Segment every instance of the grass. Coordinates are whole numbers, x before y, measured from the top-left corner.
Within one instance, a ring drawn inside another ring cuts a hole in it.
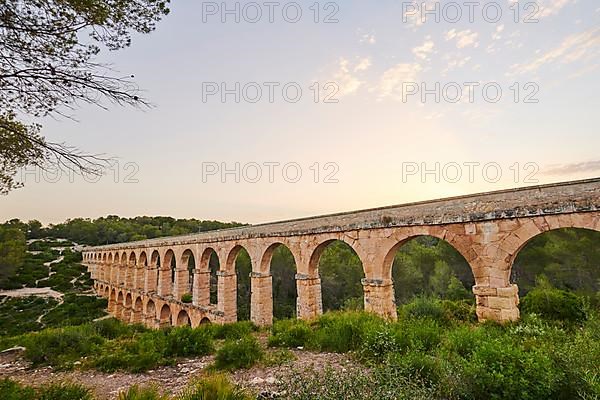
[[[235,340],[229,340],[217,351],[215,359],[215,368],[219,370],[227,370],[246,369],[252,367],[262,359],[264,353],[260,345],[254,336],[247,336],[243,338]]]
[[[70,382],[58,382],[41,385],[39,388],[34,388],[20,384],[10,379],[0,380],[0,398],[3,400],[94,400],[91,391],[87,388],[79,384]]]

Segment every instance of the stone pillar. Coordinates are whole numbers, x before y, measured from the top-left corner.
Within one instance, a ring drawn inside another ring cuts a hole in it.
[[[119,286],[125,287],[126,285],[127,276],[128,272],[128,266],[124,265],[121,265],[119,269],[119,283],[118,281]]]
[[[173,286],[173,295],[176,300],[180,301],[183,294],[190,292],[188,287],[189,281],[189,274],[187,268],[177,268],[175,271],[175,282]]]
[[[395,296],[393,282],[391,279],[362,279],[362,282],[364,294],[364,311],[376,314],[386,319],[397,320],[397,311],[395,301]]]
[[[476,309],[478,320],[481,322],[491,320],[502,323],[514,321],[518,320],[520,316],[518,305],[519,303],[518,286],[515,284],[505,287],[473,286],[473,292],[476,297]]]
[[[115,315],[116,307],[116,299],[112,298],[110,293],[109,291],[108,304],[108,305],[107,309],[108,313],[114,316]]]
[[[157,291],[157,277],[158,269],[155,267],[157,266],[153,266],[148,268],[145,275],[144,290],[145,292],[150,293],[156,293]]]
[[[137,310],[134,305],[134,307],[132,309],[131,319],[130,322],[134,324],[137,324],[142,323],[142,310]]]
[[[206,306],[210,305],[210,279],[211,275],[210,271],[205,271],[196,269],[194,274],[193,291],[193,305],[198,306]]]
[[[321,289],[321,280],[319,276],[313,277],[303,274],[296,274],[297,294],[298,295],[296,308],[297,310],[297,319],[310,320],[322,315],[323,311]]]
[[[271,326],[273,323],[273,311],[272,276],[273,275],[255,272],[250,273],[251,281],[251,321],[258,326]]]
[[[132,306],[130,305],[127,305],[123,306],[122,316],[122,320],[127,323],[129,323],[131,319],[132,310]]]
[[[237,322],[237,277],[234,271],[233,273],[223,271],[217,271],[218,283],[218,311],[223,312],[223,323],[232,323]]]
[[[165,297],[171,295],[171,288],[172,284],[171,279],[171,269],[162,267],[158,271],[159,276],[157,292],[159,296]]]

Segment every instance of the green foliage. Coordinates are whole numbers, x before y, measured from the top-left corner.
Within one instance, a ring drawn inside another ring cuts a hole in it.
[[[192,294],[188,293],[186,293],[181,296],[181,302],[185,304],[190,304],[193,302],[193,298]]]
[[[40,389],[36,400],[92,400],[93,398],[90,390],[84,386],[74,383],[66,382],[44,385]]]
[[[54,307],[58,304],[57,300],[32,296],[21,298],[0,298],[0,336],[14,336],[29,332],[38,331],[44,326],[37,321],[38,317]]]
[[[439,297],[454,300],[473,297],[464,287],[470,288],[475,283],[470,267],[464,258],[450,244],[432,237],[427,236],[414,239],[401,246],[394,259],[392,271],[396,300],[399,305],[409,302],[414,296]]]
[[[308,346],[313,337],[313,331],[307,322],[301,320],[292,319],[288,320],[280,320],[275,322],[272,328],[272,332],[268,342],[269,346],[280,347],[303,347]]]
[[[168,400],[168,396],[162,395],[156,386],[141,387],[137,385],[134,385],[125,392],[121,392],[118,397],[118,400]]]
[[[276,350],[272,350],[265,353],[262,360],[262,364],[267,367],[279,367],[283,365],[286,365],[297,359],[294,353],[286,349],[280,349]]]
[[[58,329],[47,329],[43,331],[27,335],[22,338],[22,343],[26,349],[25,356],[34,366],[49,365],[62,369],[69,369],[73,367],[74,363],[82,357],[90,355],[102,344],[104,343],[104,339],[89,325],[82,325],[84,326],[62,328]]]
[[[106,314],[107,300],[103,298],[98,298],[90,296],[80,296],[73,294],[67,294],[64,298],[64,303],[50,310],[42,319],[45,326],[59,327],[60,326],[80,325],[89,322]]]
[[[481,344],[463,364],[463,378],[468,396],[473,398],[504,399],[544,399],[551,398],[557,387],[558,380],[562,372],[553,368],[552,360],[547,352],[532,349],[528,351],[516,346],[512,342],[499,340],[490,340]]]
[[[409,303],[401,307],[399,314],[404,318],[411,319],[427,318],[438,321],[446,321],[446,316],[445,311],[441,301],[437,298],[418,296]]]
[[[212,332],[213,337],[216,339],[240,339],[258,330],[258,327],[249,321],[242,321],[237,323],[225,324],[220,325],[218,324],[211,325],[209,328]]]
[[[532,290],[521,300],[521,310],[525,313],[533,313],[538,314],[542,317],[550,320],[580,323],[586,320],[585,304],[582,298],[572,293],[558,289],[546,287],[540,287]]]
[[[262,359],[263,352],[256,338],[252,336],[248,336],[241,339],[228,341],[217,351],[215,359],[215,367],[220,370],[233,370],[243,368],[249,368]]]
[[[518,283],[521,297],[522,297],[535,287],[538,276],[545,275],[553,287],[563,290],[575,291],[587,295],[592,296],[600,291],[600,270],[598,266],[600,259],[600,232],[581,229],[560,229],[547,232],[532,239],[518,254],[512,269],[512,281]]]
[[[363,294],[363,288],[361,280],[364,276],[363,267],[359,258],[352,248],[344,242],[340,241],[336,241],[326,247],[321,256],[319,262],[319,270],[321,278],[323,308],[325,311],[332,310],[340,310],[347,301],[352,298],[362,298]]]
[[[194,383],[179,396],[178,395],[177,400],[252,400],[252,397],[247,394],[241,389],[231,384],[227,378],[223,375],[212,375],[199,380]]]
[[[433,398],[434,391],[427,388],[415,379],[408,379],[388,369],[378,368],[366,374],[363,368],[349,367],[340,372],[328,367],[324,370],[294,371],[279,382],[278,392],[285,394],[281,397],[286,400],[311,400],[315,399],[324,400],[355,399],[400,400],[429,400]]]
[[[119,370],[127,370],[133,372],[143,372],[161,365],[169,365],[173,363],[176,357],[201,356],[209,354],[214,351],[213,339],[210,331],[203,327],[195,329],[186,326],[154,331],[146,331],[131,337],[126,336],[120,339],[109,342],[103,347],[91,361],[92,366],[102,371],[111,372]]]
[[[25,387],[14,381],[8,378],[0,379],[0,398],[3,400],[30,400],[35,399],[35,390],[29,387]]]
[[[314,333],[315,337],[315,341],[319,349],[325,351],[337,352],[341,353],[359,349],[367,336],[369,332],[379,327],[383,324],[383,320],[374,315],[360,312],[347,312],[343,313],[337,312],[333,312],[323,315],[317,322],[317,328]]]
[[[9,279],[14,273],[23,263],[25,257],[26,245],[25,234],[16,223],[18,221],[11,221],[4,224],[0,224],[0,288],[10,288]]]

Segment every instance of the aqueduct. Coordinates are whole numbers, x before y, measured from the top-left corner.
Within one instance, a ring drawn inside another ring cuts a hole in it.
[[[273,320],[272,279],[270,264],[274,250],[281,245],[287,246],[293,255],[297,269],[297,317],[310,320],[322,313],[321,286],[318,268],[320,255],[325,246],[335,240],[341,240],[350,245],[361,259],[365,277],[363,281],[365,310],[392,319],[397,318],[391,269],[396,250],[407,241],[419,236],[429,235],[444,240],[454,247],[469,262],[475,281],[474,291],[479,320],[511,321],[519,318],[517,285],[510,283],[510,270],[517,254],[532,238],[547,231],[563,228],[577,228],[600,230],[600,178],[587,180],[508,190],[352,212],[208,232],[184,236],[162,238],[83,249],[83,262],[91,273],[97,293],[108,298],[110,313],[125,321],[140,323],[153,327],[188,324],[194,327],[205,322],[229,323],[237,320],[237,280],[235,268],[236,258],[243,248],[248,252],[252,263],[250,312],[252,321],[261,327],[271,325]],[[211,304],[209,262],[213,253],[219,258],[219,265],[216,304]]]

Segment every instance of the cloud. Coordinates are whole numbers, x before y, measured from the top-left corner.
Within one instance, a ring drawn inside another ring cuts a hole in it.
[[[549,165],[545,167],[540,172],[545,175],[568,175],[572,174],[581,173],[595,172],[600,171],[600,160],[586,162],[565,164],[557,164]]]
[[[544,65],[559,62],[563,64],[569,64],[584,59],[590,59],[598,55],[598,51],[600,48],[600,28],[594,28],[583,32],[573,34],[564,39],[558,46],[530,62],[525,64],[516,64],[512,66],[509,75],[515,75],[535,72]]]
[[[418,58],[422,60],[428,59],[427,58],[430,53],[431,54],[434,48],[434,43],[431,39],[430,41],[430,36],[427,36],[424,43],[420,46],[418,46],[412,49],[413,54]]]
[[[357,75],[357,73],[367,71],[372,65],[370,58],[362,58],[354,65],[348,60],[344,58],[341,58],[338,63],[338,69],[333,73],[333,78],[329,80],[335,82],[338,86],[339,89],[338,96],[348,95],[356,92],[364,83]]]
[[[470,30],[457,31],[456,28],[446,32],[445,37],[446,41],[448,41],[456,39],[456,48],[463,48],[471,46],[478,47],[479,43],[476,41],[478,37],[478,33]]]
[[[376,42],[376,38],[375,34],[365,34],[361,37],[360,42],[361,43],[375,44]]]
[[[402,97],[403,83],[416,82],[419,74],[422,70],[422,67],[416,63],[400,63],[389,69],[384,72],[377,87],[377,90],[380,98],[392,96],[398,99]]]
[[[526,8],[526,3],[523,2],[523,4],[518,6],[520,11],[523,18],[527,18],[538,19],[547,17],[553,15],[557,15],[565,6],[576,3],[577,0],[538,0],[535,2],[540,8],[536,10],[528,6]],[[519,2],[519,0],[509,0],[509,3],[513,4]]]

